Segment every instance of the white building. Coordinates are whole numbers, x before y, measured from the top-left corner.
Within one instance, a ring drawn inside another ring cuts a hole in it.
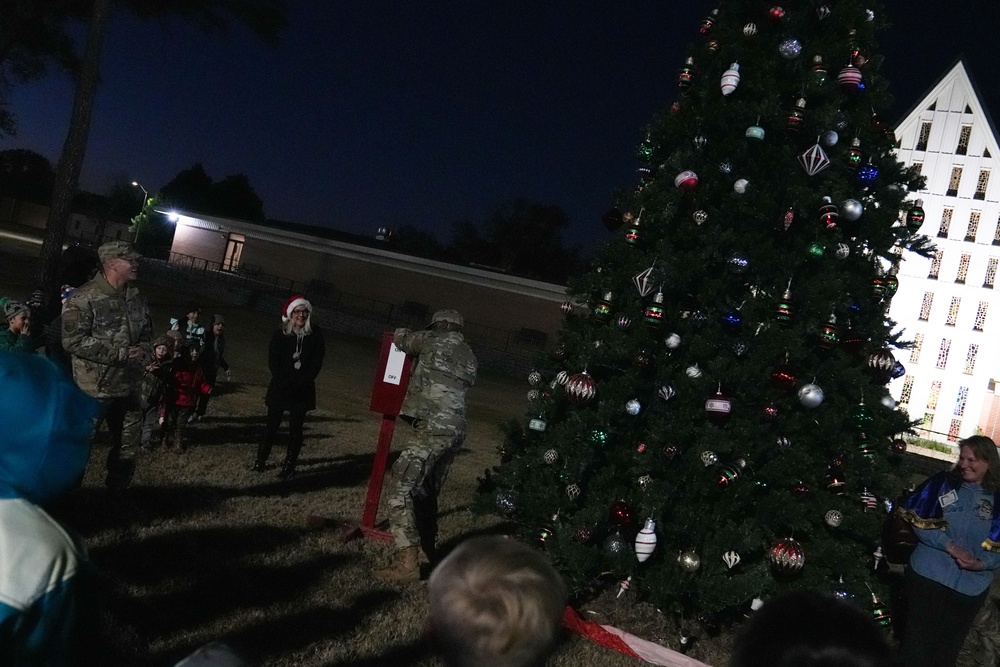
[[[950,443],[975,434],[982,423],[988,434],[993,430],[984,424],[993,402],[993,381],[1000,355],[1000,296],[994,288],[1000,247],[1000,177],[991,178],[1000,157],[996,131],[962,62],[958,61],[896,127],[899,160],[908,165],[919,165],[927,186],[916,196],[922,199],[926,217],[920,232],[934,239],[937,249],[932,260],[906,252],[899,271],[899,287],[889,313],[905,330],[904,338],[915,341],[914,349],[896,354],[906,369],[905,376],[892,382],[892,394],[913,419],[922,419],[921,436]]]

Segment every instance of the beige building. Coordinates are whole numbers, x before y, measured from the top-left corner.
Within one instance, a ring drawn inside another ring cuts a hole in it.
[[[292,230],[184,211],[173,211],[177,226],[171,248],[170,264],[188,264],[212,271],[254,276],[262,281],[273,280],[280,287],[287,284],[289,291],[305,291],[308,296],[316,294],[359,307],[368,307],[381,311],[397,309],[415,317],[428,316],[439,308],[454,308],[462,312],[467,321],[479,329],[479,335],[513,335],[528,343],[541,344],[552,340],[562,324],[560,305],[566,298],[566,287],[477,268],[461,266],[399,253],[377,245],[365,245],[308,233],[308,228],[297,226]]]

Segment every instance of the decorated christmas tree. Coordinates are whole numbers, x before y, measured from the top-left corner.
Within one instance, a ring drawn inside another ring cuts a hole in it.
[[[528,377],[529,406],[524,423],[510,430],[498,466],[483,477],[481,501],[523,528],[523,536],[547,550],[577,592],[601,585],[649,600],[662,610],[712,623],[745,613],[752,602],[795,587],[828,591],[856,599],[885,622],[886,581],[878,573],[880,528],[902,488],[899,471],[910,421],[895,405],[885,385],[905,372],[892,351],[906,344],[886,313],[897,284],[893,271],[904,248],[927,254],[929,239],[917,234],[923,215],[910,194],[922,180],[894,158],[894,133],[880,114],[890,102],[875,38],[886,19],[876,2],[792,0],[776,7],[756,0],[729,0],[692,29],[692,44],[676,78],[676,101],[640,134],[638,185],[622,194],[603,222],[618,236],[598,250],[589,272],[572,280],[559,343]]]

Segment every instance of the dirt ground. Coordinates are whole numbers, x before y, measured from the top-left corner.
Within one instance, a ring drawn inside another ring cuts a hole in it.
[[[170,665],[210,640],[224,640],[257,664],[268,667],[337,665],[438,664],[420,642],[427,611],[425,585],[387,586],[374,579],[371,570],[388,564],[391,553],[386,543],[363,539],[344,542],[334,524],[312,529],[305,522],[310,513],[356,521],[360,517],[382,417],[367,410],[377,353],[376,342],[327,336],[327,357],[317,385],[319,409],[309,415],[298,474],[289,483],[279,480],[273,467],[263,474],[248,470],[263,428],[267,341],[280,319],[202,301],[205,317],[217,311],[227,317],[227,353],[233,381],[221,383],[205,420],[190,429],[190,446],[185,454],[156,451],[139,455],[135,482],[123,500],[113,497],[103,486],[103,460],[107,450],[107,434],[98,434],[82,487],[52,512],[84,537],[95,567],[95,665]],[[478,476],[495,462],[501,423],[523,415],[527,383],[518,379],[485,374],[469,394],[469,437],[454,465],[440,503],[440,551],[444,553],[467,536],[491,530],[491,521],[468,510]],[[636,661],[574,636],[564,641],[549,665],[634,665]],[[0,294],[22,296],[29,291],[33,260],[12,253],[12,245],[4,238],[0,244]],[[168,317],[180,313],[189,296],[140,282],[140,287],[149,298],[157,331],[166,330]],[[285,455],[283,439],[272,454],[272,467]]]

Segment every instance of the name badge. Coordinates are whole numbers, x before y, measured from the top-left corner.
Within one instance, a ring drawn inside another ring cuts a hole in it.
[[[944,508],[954,503],[958,500],[957,492],[954,490],[952,490],[946,494],[941,495],[939,498],[939,502],[942,508]]]

